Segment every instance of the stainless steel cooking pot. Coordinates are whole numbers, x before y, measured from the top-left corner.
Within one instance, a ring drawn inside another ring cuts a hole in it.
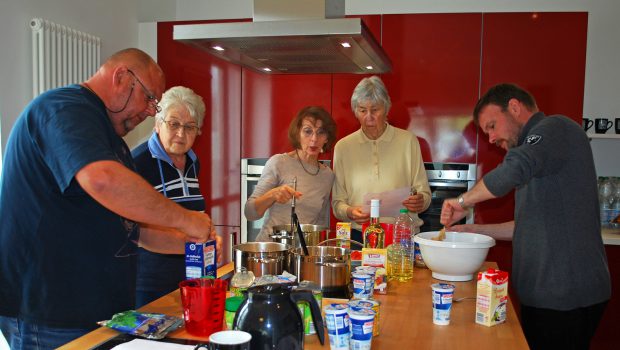
[[[274,242],[277,242],[290,245],[296,248],[300,248],[301,246],[297,234],[296,229],[292,230],[290,224],[286,224],[284,225],[279,225],[273,226],[273,233],[271,237]],[[309,224],[301,224],[301,229],[304,234],[304,238],[307,246],[317,246],[319,242],[327,238],[326,233],[327,227]]]
[[[235,272],[241,271],[241,267],[245,267],[248,271],[252,271],[256,277],[268,274],[274,275],[281,274],[289,265],[289,258],[288,254],[290,246],[284,244],[273,242],[249,242],[234,246],[234,256]]]
[[[305,256],[300,248],[293,250],[290,256],[290,271],[297,276],[299,281],[309,280],[316,283],[321,287],[324,296],[331,297],[347,297],[348,287],[350,280],[350,253],[346,248],[323,246],[308,246],[309,255]]]

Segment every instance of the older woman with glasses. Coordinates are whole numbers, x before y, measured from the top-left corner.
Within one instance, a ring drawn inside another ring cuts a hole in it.
[[[205,105],[201,97],[187,87],[175,86],[163,93],[155,119],[154,132],[148,141],[135,148],[132,153],[138,172],[158,191],[187,209],[198,211],[205,211],[205,202],[199,188],[198,177],[200,166],[197,156],[191,148],[202,126],[205,112]],[[137,308],[178,288],[178,283],[185,279],[184,245],[181,239],[177,241],[170,239],[168,254],[155,253],[148,250],[148,241],[139,249],[137,283],[136,306]],[[159,227],[141,226],[141,230],[158,231]]]
[[[368,193],[377,193],[406,187],[411,189],[411,195],[402,199],[402,205],[409,210],[415,221],[417,214],[427,209],[431,200],[431,194],[417,138],[413,133],[393,126],[388,123],[388,115],[391,105],[391,100],[385,86],[379,77],[371,76],[361,80],[354,90],[351,99],[351,108],[360,125],[360,129],[339,140],[334,149],[334,171],[336,176],[332,196],[332,205],[334,214],[339,220],[352,222],[352,239],[363,243],[361,225],[369,220],[369,213],[363,210],[363,197]],[[393,222],[393,218],[387,213],[380,213],[383,222]]]
[[[300,223],[327,226],[329,221],[330,195],[334,175],[330,168],[320,163],[318,159],[320,154],[331,149],[336,139],[336,125],[330,114],[323,107],[311,106],[301,109],[290,124],[288,131],[288,138],[293,150],[288,152],[272,156],[267,162],[256,188],[246,203],[244,210],[245,215],[248,220],[258,220],[268,213],[256,241],[269,241],[273,226],[291,224],[291,199],[296,196],[296,210]],[[293,179],[297,177],[297,192],[293,187]]]

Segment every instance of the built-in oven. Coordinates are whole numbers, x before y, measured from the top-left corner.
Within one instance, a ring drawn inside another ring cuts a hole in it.
[[[264,219],[262,218],[255,221],[248,221],[245,216],[244,211],[245,203],[256,187],[268,158],[247,158],[241,160],[241,242],[250,242],[255,241],[263,225]]]
[[[245,216],[244,211],[245,204],[250,195],[254,192],[268,158],[245,158],[241,160],[241,237],[241,242],[250,242],[255,241],[264,223],[264,218],[253,221],[248,221]],[[331,160],[320,160],[321,163],[331,168]]]
[[[444,226],[439,222],[443,201],[448,198],[455,198],[471,189],[476,183],[476,164],[454,163],[425,163],[425,167],[431,192],[431,203],[428,209],[418,216],[424,221],[424,225],[420,228],[421,232],[439,230]],[[473,223],[474,213],[472,208],[465,218],[458,223]]]

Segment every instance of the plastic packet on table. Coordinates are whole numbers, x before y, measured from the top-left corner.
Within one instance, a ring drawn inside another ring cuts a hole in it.
[[[162,314],[138,312],[134,310],[128,310],[114,315],[110,320],[96,322],[100,325],[125,333],[142,337],[149,339],[162,339],[170,332],[180,327],[183,323],[182,318]]]

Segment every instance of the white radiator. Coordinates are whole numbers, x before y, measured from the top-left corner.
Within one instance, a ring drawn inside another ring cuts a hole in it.
[[[100,65],[100,53],[101,39],[92,35],[82,32],[39,18],[33,18],[30,23],[32,31],[33,66],[33,96],[35,97],[41,93],[50,89],[84,81],[97,71]]]

